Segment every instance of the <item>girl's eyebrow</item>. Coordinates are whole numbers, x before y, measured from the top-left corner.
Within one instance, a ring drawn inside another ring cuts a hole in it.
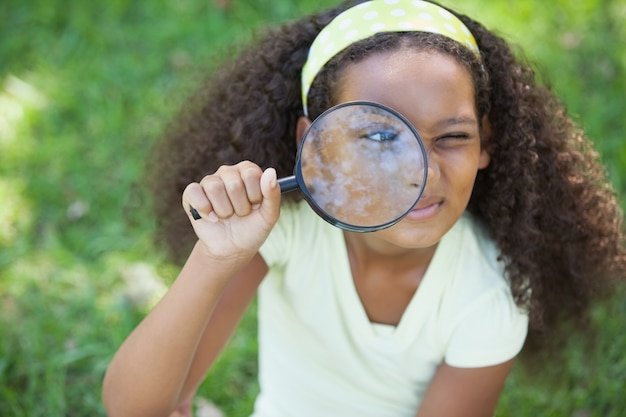
[[[464,116],[459,117],[454,117],[445,119],[438,122],[434,124],[433,128],[442,128],[454,126],[459,125],[476,125],[477,121],[474,117]]]

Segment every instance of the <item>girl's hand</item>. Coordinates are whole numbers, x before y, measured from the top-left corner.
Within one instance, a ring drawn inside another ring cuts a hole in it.
[[[245,161],[233,166],[222,166],[214,174],[204,177],[200,183],[190,183],[183,193],[182,204],[199,239],[204,245],[207,255],[220,259],[243,256],[248,257],[256,253],[269,234],[279,216],[281,195],[274,168],[268,168],[264,173],[259,166],[249,161]],[[195,220],[190,211],[191,207],[195,208],[203,218]]]

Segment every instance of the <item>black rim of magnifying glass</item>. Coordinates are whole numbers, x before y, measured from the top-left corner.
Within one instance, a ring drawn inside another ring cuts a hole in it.
[[[293,176],[281,179],[281,188],[282,192],[287,192],[295,190],[299,188],[304,198],[314,211],[323,219],[334,226],[347,231],[356,232],[371,232],[387,228],[397,223],[411,211],[424,192],[427,178],[428,165],[426,149],[419,134],[412,124],[399,112],[388,106],[376,102],[366,101],[348,101],[334,106],[326,110],[315,119],[304,134],[297,153]],[[376,107],[386,111],[401,120],[411,132],[414,136],[419,146],[422,156],[424,167],[422,185],[417,197],[407,210],[399,216],[388,222],[382,224],[371,226],[359,226],[343,222],[330,215],[321,208],[315,201],[305,183],[302,175],[301,164],[301,156],[304,144],[311,129],[327,114],[347,106],[365,106]]]

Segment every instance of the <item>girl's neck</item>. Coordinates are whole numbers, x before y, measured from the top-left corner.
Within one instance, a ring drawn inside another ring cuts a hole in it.
[[[396,273],[411,270],[420,269],[425,270],[429,264],[435,252],[437,245],[430,246],[425,248],[408,248],[397,246],[383,239],[378,238],[374,234],[360,233],[344,232],[344,237],[352,266],[356,266],[358,270],[365,270],[373,268],[378,269],[385,269]]]
[[[425,248],[401,248],[374,235],[349,233],[345,232],[345,239],[354,285],[367,316],[371,322],[392,325],[398,325],[406,309],[418,288],[436,249],[436,245]]]

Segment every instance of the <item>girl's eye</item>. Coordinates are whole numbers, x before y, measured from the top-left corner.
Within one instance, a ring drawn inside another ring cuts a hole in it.
[[[378,131],[376,132],[362,135],[361,138],[363,139],[367,139],[380,142],[387,141],[395,140],[398,136],[396,132],[390,131]]]
[[[435,140],[436,146],[447,148],[451,147],[464,146],[472,136],[464,133],[452,133],[446,134],[441,136]]]
[[[444,136],[440,139],[447,140],[461,140],[468,139],[469,137],[469,135],[465,134],[449,134]]]

